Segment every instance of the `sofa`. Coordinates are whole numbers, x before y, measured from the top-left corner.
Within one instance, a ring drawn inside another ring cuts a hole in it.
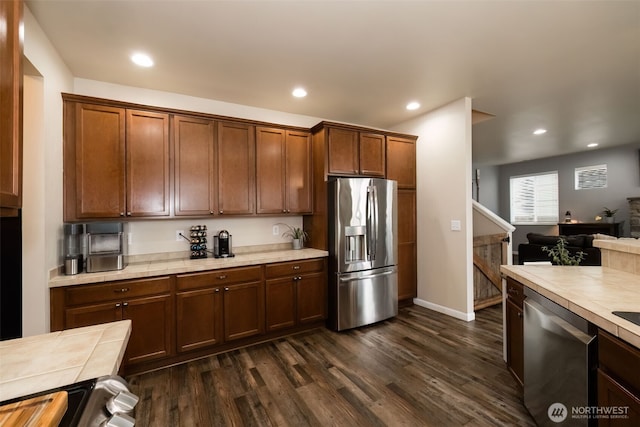
[[[552,261],[547,252],[542,251],[543,247],[551,248],[557,244],[559,238],[562,237],[567,241],[567,249],[571,255],[575,255],[581,251],[585,253],[585,257],[580,264],[582,266],[601,266],[601,254],[600,249],[593,246],[594,235],[580,234],[582,235],[560,236],[545,235],[534,233],[528,233],[527,236],[528,243],[523,243],[518,246],[518,263],[523,264],[529,262]]]

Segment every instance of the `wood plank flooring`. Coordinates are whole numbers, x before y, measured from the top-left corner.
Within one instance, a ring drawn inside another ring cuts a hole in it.
[[[161,370],[127,378],[133,392],[141,398],[134,415],[138,426],[454,426],[535,426],[521,402],[515,382],[506,369],[502,356],[502,309],[499,305],[478,311],[474,322],[465,322],[416,306],[402,308],[396,318],[363,328],[337,333],[321,328]]]

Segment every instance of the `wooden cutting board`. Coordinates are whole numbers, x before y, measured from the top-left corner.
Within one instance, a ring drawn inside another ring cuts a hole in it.
[[[58,426],[67,409],[67,391],[60,391],[5,405],[0,407],[0,427],[13,427]]]

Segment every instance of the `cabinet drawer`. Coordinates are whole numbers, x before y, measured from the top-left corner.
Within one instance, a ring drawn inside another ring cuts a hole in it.
[[[204,273],[197,273],[181,275],[177,275],[177,290],[195,289],[210,286],[223,285],[227,285],[242,282],[249,282],[262,280],[262,266],[256,266],[254,267],[247,267],[217,270]]]
[[[510,278],[507,278],[507,295],[518,307],[523,308],[524,292],[524,288],[522,284]]]
[[[316,272],[323,271],[324,267],[324,259],[315,259],[311,260],[307,260],[268,264],[266,267],[266,278],[272,278],[283,277],[292,275],[296,275],[304,273]]]
[[[106,284],[100,284],[77,286],[71,287],[66,290],[66,304],[70,306],[102,302],[116,300],[121,300],[133,297],[152,295],[170,292],[170,277],[157,278],[131,281],[114,282]]]
[[[640,350],[605,332],[600,329],[598,337],[598,351],[599,367],[606,372],[612,377],[626,386],[633,388],[635,393],[640,393],[640,362]]]

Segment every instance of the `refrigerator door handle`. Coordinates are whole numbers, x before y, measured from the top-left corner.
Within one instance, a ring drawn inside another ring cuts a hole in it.
[[[378,238],[378,213],[377,192],[375,186],[367,186],[367,214],[366,212],[367,223],[366,227],[367,253],[369,256],[369,260],[373,261],[376,257],[376,246]]]
[[[393,270],[389,270],[382,272],[373,274],[361,275],[344,275],[339,277],[339,282],[350,282],[355,280],[368,279],[380,277],[390,275],[397,274],[397,272],[394,268]]]

